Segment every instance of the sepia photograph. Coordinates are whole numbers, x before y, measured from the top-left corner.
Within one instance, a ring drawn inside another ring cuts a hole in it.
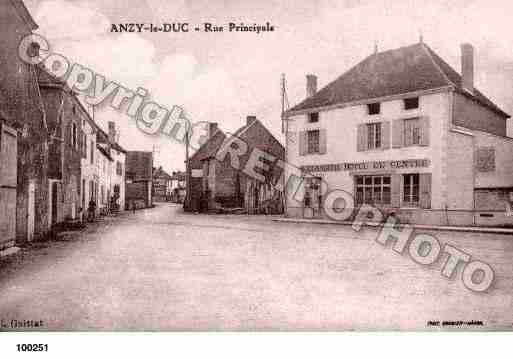
[[[242,1],[230,0],[0,0],[0,332],[7,333],[94,332],[365,332],[510,332],[513,328],[513,119],[513,61],[512,4],[506,1],[458,0],[450,1],[386,0]],[[11,352],[49,352],[48,344],[20,342]]]

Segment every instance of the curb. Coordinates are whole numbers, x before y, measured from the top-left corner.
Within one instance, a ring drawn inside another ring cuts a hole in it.
[[[411,226],[415,229],[427,230],[460,232],[477,233],[502,234],[513,235],[513,229],[506,228],[488,227],[468,227],[446,226],[436,226],[430,225],[412,224]],[[271,220],[276,222],[293,223],[315,224],[328,225],[342,225],[351,226],[353,223],[349,221],[344,221],[314,220],[301,219],[283,218],[275,218]],[[379,224],[372,225],[366,224],[365,227],[377,227]],[[394,227],[392,226],[386,226],[389,227]]]

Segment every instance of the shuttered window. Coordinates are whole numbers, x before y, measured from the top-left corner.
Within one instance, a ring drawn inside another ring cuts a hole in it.
[[[373,123],[371,124],[367,124],[367,149],[371,150],[372,149],[379,149],[381,146],[382,138],[381,123]]]
[[[310,154],[314,154],[319,153],[319,130],[311,130],[307,132],[307,152]]]
[[[429,121],[428,117],[416,117],[418,118],[404,119],[398,119],[393,122],[392,147],[396,148],[414,146],[429,146],[429,136],[430,132]]]
[[[420,180],[419,178],[419,174],[403,174],[403,205],[410,207],[415,207],[419,206],[419,184]]]

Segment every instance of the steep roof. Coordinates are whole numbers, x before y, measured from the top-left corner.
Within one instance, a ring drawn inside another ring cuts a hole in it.
[[[462,93],[504,117],[510,117],[479,91],[475,90],[473,95],[463,90],[461,75],[457,72],[424,43],[418,43],[413,45],[378,53],[372,54],[313,95],[287,111],[287,113],[304,110],[389,96],[442,88],[452,86],[457,91]]]
[[[154,173],[154,178],[162,178],[166,180],[171,180],[172,178],[172,176],[167,173],[162,167],[157,168]]]
[[[23,1],[21,0],[10,0],[12,4],[18,13],[19,15],[27,24],[32,31],[37,29],[39,27],[38,26],[29,12],[26,7]]]
[[[109,152],[101,146],[99,145],[97,145],[97,149],[108,159],[112,162],[114,161]]]
[[[190,161],[201,161],[214,156],[224,141],[226,137],[225,133],[219,129],[212,135],[212,137],[208,140],[191,156]]]

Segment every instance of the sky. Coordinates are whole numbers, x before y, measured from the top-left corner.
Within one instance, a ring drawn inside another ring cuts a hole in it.
[[[316,0],[312,1],[274,0],[249,1],[245,0],[24,0],[39,26],[38,33],[48,39],[53,50],[131,89],[146,88],[156,102],[171,109],[174,104],[183,107],[191,120],[217,122],[222,130],[232,132],[243,125],[247,115],[255,115],[282,141],[280,121],[281,106],[280,89],[281,73],[286,75],[288,99],[292,106],[305,98],[306,74],[318,75],[319,88],[330,82],[374,51],[375,43],[381,51],[417,43],[421,33],[424,41],[458,71],[460,71],[460,43],[469,42],[475,46],[475,85],[507,112],[513,114],[513,34],[509,25],[513,12],[513,1],[457,0],[453,1],[381,0]],[[115,121],[120,134],[120,144],[129,150],[155,150],[155,162],[170,172],[184,169],[185,147],[164,136],[157,137],[145,135],[138,130],[134,120],[113,110],[104,108],[95,114],[95,119],[106,130],[107,121]],[[136,23],[188,22],[194,25],[209,22],[225,24],[231,21],[262,24],[270,21],[276,31],[267,33],[141,33],[118,34],[110,32],[111,24]]]

